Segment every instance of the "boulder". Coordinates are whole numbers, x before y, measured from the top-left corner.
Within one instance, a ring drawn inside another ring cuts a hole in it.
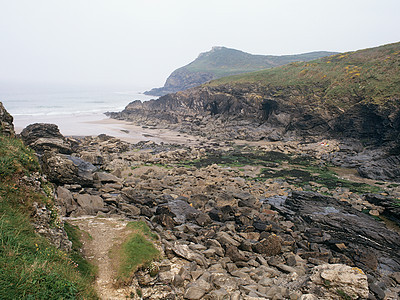
[[[96,215],[98,211],[103,211],[104,209],[104,203],[103,199],[99,196],[86,194],[78,194],[76,196],[75,195],[76,201],[83,210],[89,215]]]
[[[48,177],[51,182],[58,184],[78,184],[82,186],[89,186],[93,184],[93,177],[92,172],[97,169],[93,165],[78,158],[68,155],[50,152],[46,152],[42,157],[42,167],[43,171]]]
[[[76,209],[77,205],[75,201],[71,192],[67,189],[63,187],[59,186],[56,193],[57,196],[55,200],[57,205],[59,205],[61,208],[62,213],[64,216],[68,216],[72,211]]]
[[[205,294],[209,291],[211,290],[211,285],[203,279],[199,279],[187,285],[185,290],[184,297],[186,299],[194,299],[192,300],[202,299]]]
[[[360,269],[356,267],[351,267],[341,264],[323,264],[313,268],[311,277],[310,278],[311,282],[316,285],[318,290],[322,291],[324,295],[323,299],[340,299],[340,297],[346,297],[350,299],[367,299],[369,294],[368,282],[366,274]]]
[[[109,173],[103,172],[95,172],[93,175],[93,179],[102,183],[102,184],[111,183],[121,183],[121,179]]]
[[[33,149],[38,153],[42,154],[45,151],[52,151],[61,153],[66,154],[71,154],[72,152],[71,145],[60,132],[57,125],[53,124],[41,123],[37,123],[29,125],[23,129],[20,135],[25,144]]]
[[[200,265],[203,266],[208,266],[208,263],[205,257],[200,252],[191,250],[188,245],[177,243],[179,242],[174,242],[172,249],[173,252],[179,256],[188,260],[189,261],[195,262]]]
[[[8,112],[3,105],[1,101],[0,104],[0,134],[13,137],[15,134],[13,122],[13,118]]]

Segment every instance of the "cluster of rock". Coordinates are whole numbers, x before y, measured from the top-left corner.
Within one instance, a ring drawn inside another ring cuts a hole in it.
[[[400,236],[360,211],[366,207],[383,213],[387,208],[379,206],[382,200],[369,204],[365,197],[350,193],[343,189],[337,189],[334,198],[302,190],[282,180],[255,181],[245,179],[247,171],[213,165],[201,168],[183,166],[182,162],[195,160],[205,156],[210,149],[206,147],[184,147],[143,142],[133,145],[105,135],[80,139],[66,139],[58,135],[42,137],[39,133],[36,138],[26,142],[37,146],[40,139],[44,138],[36,149],[40,153],[43,167],[51,181],[57,184],[57,200],[65,216],[97,215],[114,216],[145,220],[158,235],[164,259],[155,263],[158,270],[157,275],[145,269],[137,272],[133,282],[141,291],[144,298],[152,299],[340,299],[348,297],[363,299],[395,299],[400,291],[400,257],[398,251]],[[323,159],[341,148],[333,142],[329,147],[313,147],[291,143],[270,144],[263,147],[288,153],[298,151]],[[46,134],[50,131],[47,125],[35,125],[43,127]]]

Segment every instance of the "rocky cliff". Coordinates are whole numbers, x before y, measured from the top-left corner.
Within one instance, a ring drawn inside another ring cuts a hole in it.
[[[275,140],[303,139],[327,137],[356,140],[367,146],[384,146],[387,150],[378,159],[385,165],[391,165],[386,159],[390,156],[400,154],[398,140],[400,132],[400,59],[400,42],[379,47],[336,55],[307,63],[293,63],[285,66],[253,73],[222,78],[199,87],[164,96],[158,99],[142,103],[138,101],[132,102],[121,113],[110,113],[111,117],[132,121],[139,125],[165,127],[176,129],[182,132],[220,139]],[[386,179],[394,177],[400,180],[394,169],[390,177],[382,172],[370,171],[377,166],[366,172],[362,171],[365,177]],[[389,161],[398,161],[398,159],[389,159]]]
[[[297,61],[308,61],[335,54],[335,52],[329,52],[325,51],[313,52],[295,55],[284,55],[280,56],[266,55],[254,55],[237,50],[224,47],[213,47],[211,51],[200,54],[198,58],[189,64],[174,71],[168,77],[164,86],[160,88],[155,88],[144,93],[148,95],[162,96],[168,94],[198,86],[210,80],[241,73],[246,73],[278,66]]]

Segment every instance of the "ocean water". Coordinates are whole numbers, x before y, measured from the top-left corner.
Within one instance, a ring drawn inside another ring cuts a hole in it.
[[[0,86],[0,100],[8,111],[14,118],[14,125],[18,133],[28,125],[34,123],[50,123],[57,124],[64,135],[95,135],[103,133],[109,134],[107,127],[116,126],[111,124],[105,125],[99,125],[98,122],[109,118],[103,114],[108,111],[120,111],[124,109],[126,105],[135,100],[147,101],[156,97],[148,96],[141,93],[147,88],[98,88],[94,87],[86,88],[67,87],[19,86]],[[112,128],[114,132],[116,128]]]

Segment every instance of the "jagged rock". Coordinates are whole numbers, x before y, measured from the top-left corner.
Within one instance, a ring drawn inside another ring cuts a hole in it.
[[[218,232],[217,235],[217,239],[221,244],[222,245],[227,246],[232,245],[230,246],[238,247],[240,246],[240,242],[234,239],[226,232]]]
[[[172,249],[176,254],[188,260],[189,261],[195,262],[202,266],[207,266],[208,264],[206,259],[200,252],[196,252],[191,250],[188,245],[182,244],[177,243],[179,242],[174,242]]]
[[[239,250],[235,246],[228,244],[227,243],[225,251],[225,255],[230,258],[233,262],[246,261],[248,260],[243,254],[239,252]]]
[[[131,204],[121,204],[120,207],[121,211],[125,212],[127,215],[132,216],[139,216],[141,212],[141,210],[137,207]]]
[[[63,187],[59,186],[58,185],[56,193],[57,197],[55,198],[56,204],[60,206],[63,214],[65,216],[67,216],[78,207],[75,201],[71,192],[67,189]]]
[[[57,125],[53,124],[41,123],[36,123],[29,125],[23,129],[20,135],[26,145],[30,147],[39,153],[43,153],[45,151],[53,151],[65,154],[71,154],[72,152],[71,146],[60,132]]]
[[[211,290],[211,285],[203,279],[199,279],[187,285],[185,290],[184,297],[186,299],[191,299],[195,300],[200,299],[210,290]]]
[[[77,194],[76,196],[75,194],[76,201],[81,208],[89,215],[96,215],[98,211],[103,211],[104,209],[104,203],[103,199],[99,196],[86,194]]]
[[[111,183],[121,183],[121,179],[109,173],[103,172],[95,172],[93,175],[93,179],[102,183],[102,184]]]
[[[209,294],[209,299],[212,300],[225,300],[230,299],[230,297],[228,293],[224,288],[219,288],[221,289],[211,291]]]
[[[8,112],[3,105],[1,101],[0,104],[0,134],[13,137],[15,134],[13,122],[13,118]]]
[[[367,299],[369,294],[368,283],[367,277],[361,269],[355,267],[351,267],[341,264],[324,264],[319,266],[314,267],[310,278],[311,282],[318,286],[318,289],[323,292],[324,298],[335,299],[340,299],[346,295],[352,298],[356,298]]]

